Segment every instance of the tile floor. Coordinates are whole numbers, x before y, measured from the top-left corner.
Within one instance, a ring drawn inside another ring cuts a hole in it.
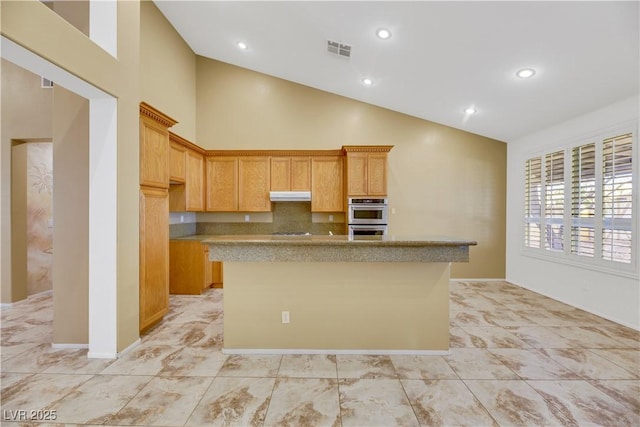
[[[26,416],[56,416],[55,424],[149,425],[168,426],[218,425],[259,426],[388,426],[451,425],[640,426],[640,333],[504,282],[451,282],[451,351],[449,356],[264,355],[246,356],[222,355],[222,290],[212,290],[201,296],[171,296],[171,309],[163,322],[142,339],[142,344],[116,361],[87,359],[85,350],[51,349],[52,296],[38,296],[2,311],[1,388],[2,424],[13,425]]]

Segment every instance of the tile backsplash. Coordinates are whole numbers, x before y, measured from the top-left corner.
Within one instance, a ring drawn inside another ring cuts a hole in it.
[[[344,214],[336,213],[331,215],[335,221],[328,221],[329,214],[311,214],[310,202],[279,202],[274,204],[271,214],[248,214],[251,219],[256,217],[257,221],[243,221],[244,214],[228,216],[232,220],[227,220],[223,217],[217,216],[215,221],[211,220],[211,214],[198,214],[193,224],[170,222],[170,238],[181,237],[194,234],[203,235],[244,234],[271,234],[277,232],[308,232],[312,234],[344,234]],[[180,213],[171,213],[172,217]]]

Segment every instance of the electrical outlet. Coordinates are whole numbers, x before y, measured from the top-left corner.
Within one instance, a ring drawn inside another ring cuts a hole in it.
[[[183,223],[184,223],[184,215],[180,215],[180,222]]]
[[[283,324],[287,324],[290,323],[290,318],[289,311],[282,311],[282,322]]]
[[[333,222],[334,218],[334,216],[330,214],[329,217],[329,222]]]
[[[391,214],[395,214],[396,212],[395,208],[391,208]]]
[[[250,215],[245,215],[244,217],[244,221],[246,222],[250,222]]]

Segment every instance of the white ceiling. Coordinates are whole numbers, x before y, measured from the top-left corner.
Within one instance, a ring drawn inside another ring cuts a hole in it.
[[[341,2],[239,2],[155,0],[158,7],[196,54],[411,115],[500,140],[508,141],[637,94],[639,90],[639,2],[543,1],[517,2],[426,2]],[[352,57],[347,59],[327,53],[327,39],[352,45]],[[525,67],[534,67],[538,73],[530,80],[517,79],[514,72]],[[391,29],[392,38],[379,40],[374,31],[381,27]],[[462,111],[469,106],[477,108],[477,114],[469,116]],[[375,81],[367,88],[360,82],[365,75]],[[250,46],[245,52],[236,47],[238,40]]]

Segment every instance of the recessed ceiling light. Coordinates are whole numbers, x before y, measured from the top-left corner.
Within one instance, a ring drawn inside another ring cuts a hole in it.
[[[370,78],[364,78],[363,77],[362,82],[365,86],[369,86],[373,85],[373,80]]]
[[[530,68],[524,68],[526,69],[522,69],[516,72],[516,76],[520,78],[529,78],[533,77],[536,73],[536,71],[534,69]]]
[[[241,41],[240,41],[236,43],[237,47],[243,50],[246,50],[248,48],[247,44]]]
[[[478,111],[473,107],[468,107],[464,109],[465,114],[472,115],[470,114],[474,114]]]
[[[376,35],[381,39],[388,39],[391,37],[391,33],[390,30],[383,28],[381,28],[376,31]]]

